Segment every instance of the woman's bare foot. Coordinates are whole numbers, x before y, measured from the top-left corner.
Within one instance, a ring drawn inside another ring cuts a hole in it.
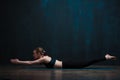
[[[116,56],[113,56],[109,54],[106,54],[105,56],[106,60],[116,60],[117,59]]]

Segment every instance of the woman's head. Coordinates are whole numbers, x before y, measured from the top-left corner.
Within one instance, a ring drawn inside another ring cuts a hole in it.
[[[37,47],[37,48],[33,50],[33,55],[34,59],[38,59],[44,56],[45,52],[45,50],[41,47]]]

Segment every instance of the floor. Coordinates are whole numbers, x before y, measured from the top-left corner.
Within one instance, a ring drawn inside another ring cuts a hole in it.
[[[43,67],[35,66],[29,66],[21,65],[23,66],[19,65],[20,66],[13,65],[15,66],[11,65],[7,66],[9,65],[5,66],[0,66],[0,80],[120,80],[120,66],[96,66],[94,65],[86,68],[80,69],[48,69]]]

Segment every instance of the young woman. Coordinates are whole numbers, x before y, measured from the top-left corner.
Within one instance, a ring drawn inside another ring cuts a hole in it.
[[[39,47],[33,50],[33,56],[35,60],[31,61],[22,61],[18,59],[11,59],[10,61],[15,64],[26,64],[30,65],[35,64],[42,64],[40,63],[44,64],[47,68],[83,68],[93,64],[99,62],[107,60],[114,60],[117,58],[114,56],[109,55],[111,54],[106,54],[103,58],[95,60],[89,61],[90,62],[80,63],[74,64],[70,62],[66,62],[58,60],[55,59],[50,57],[51,56],[46,55],[44,49],[40,47]]]

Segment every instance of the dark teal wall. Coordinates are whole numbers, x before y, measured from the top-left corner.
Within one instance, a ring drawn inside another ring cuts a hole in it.
[[[120,33],[119,29],[120,23],[120,12],[119,8],[120,6],[120,2],[117,0],[18,0],[6,0],[2,2],[1,9],[2,11],[1,15],[2,19],[1,28],[1,37],[2,35],[1,44],[1,56],[2,56],[4,60],[7,56],[3,54],[8,54],[7,59],[14,56],[14,57],[18,57],[24,59],[32,58],[32,51],[35,47],[39,46],[43,46],[46,50],[48,54],[59,59],[66,60],[66,59],[85,60],[89,60],[96,57],[97,58],[103,55],[108,52],[114,55],[120,56]],[[111,64],[119,64],[119,60],[115,62]]]

